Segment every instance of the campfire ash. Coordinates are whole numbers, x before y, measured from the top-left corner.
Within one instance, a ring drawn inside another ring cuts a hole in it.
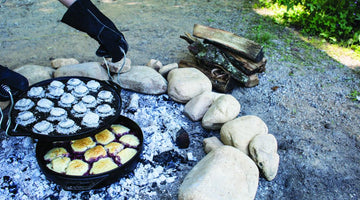
[[[175,199],[178,191],[178,187],[185,176],[196,163],[197,159],[204,155],[201,143],[205,130],[198,124],[190,121],[182,112],[184,105],[174,102],[166,95],[152,96],[154,95],[144,95],[124,90],[121,93],[123,104],[123,110],[121,114],[135,121],[142,128],[144,136],[144,148],[141,159],[133,173],[129,174],[118,181],[106,187],[89,191],[77,192],[66,191],[54,183],[48,181],[39,168],[35,156],[35,144],[31,138],[9,137],[4,137],[1,146],[0,161],[3,166],[0,170],[0,190],[1,196],[6,196],[18,199],[68,199],[72,198],[83,199],[109,199],[113,198],[120,199],[161,199],[161,195]],[[182,128],[191,135],[196,132],[196,138],[191,142],[190,146],[197,150],[193,152],[188,149],[181,149],[176,146],[176,135]],[[169,188],[169,184],[175,185]]]

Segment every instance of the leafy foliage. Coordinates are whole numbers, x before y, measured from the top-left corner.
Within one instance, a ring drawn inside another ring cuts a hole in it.
[[[301,28],[302,32],[312,35],[318,35],[326,39],[331,42],[338,42],[349,46],[353,46],[353,48],[357,48],[360,43],[360,0],[335,0],[258,0],[262,6],[270,7],[274,4],[283,5],[287,7],[287,11],[283,12],[282,18],[288,23]]]

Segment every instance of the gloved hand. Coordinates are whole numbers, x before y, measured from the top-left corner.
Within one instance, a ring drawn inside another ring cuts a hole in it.
[[[90,0],[77,0],[70,6],[64,15],[61,21],[66,24],[76,29],[87,33],[91,37],[99,42],[100,46],[96,52],[96,56],[107,57],[111,57],[113,63],[120,61],[128,50],[128,45],[123,34],[118,30],[112,21],[108,18],[99,10],[96,7]]]
[[[20,93],[27,90],[29,86],[29,82],[28,81],[25,77],[18,73],[11,70],[6,67],[0,65],[0,101],[5,101],[10,99],[10,96],[7,90],[6,86],[8,86],[13,96],[14,97],[15,97]]]

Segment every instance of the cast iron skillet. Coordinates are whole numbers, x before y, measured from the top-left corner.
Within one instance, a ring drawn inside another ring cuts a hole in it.
[[[44,155],[53,147],[51,142],[47,142],[47,143],[39,141],[36,147],[36,158],[40,168],[47,178],[63,187],[65,190],[76,191],[87,190],[99,188],[103,187],[112,183],[116,181],[121,177],[134,170],[140,158],[141,153],[143,149],[143,134],[141,129],[135,122],[128,118],[120,115],[115,122],[115,124],[120,124],[125,126],[129,128],[139,139],[140,143],[137,154],[133,158],[123,165],[105,173],[95,175],[77,176],[73,176],[57,173],[51,170],[46,166],[46,162],[44,159]],[[92,133],[96,134],[97,132]]]
[[[39,122],[39,120],[31,124],[24,127],[24,126],[17,125],[16,131],[13,131],[14,126],[16,123],[16,116],[20,111],[13,109],[11,114],[12,118],[12,131],[8,131],[10,136],[27,136],[44,141],[62,141],[83,138],[92,134],[95,132],[98,132],[108,127],[116,120],[120,113],[122,101],[120,95],[120,87],[115,83],[108,81],[103,81],[92,78],[87,77],[71,76],[66,77],[61,77],[45,80],[37,83],[29,87],[29,89],[19,95],[15,102],[23,98],[27,98],[27,92],[32,88],[41,86],[45,88],[49,85],[52,81],[57,80],[66,84],[67,81],[72,78],[77,78],[86,83],[91,80],[99,81],[102,90],[106,90],[112,92],[114,99],[111,105],[115,110],[114,115],[105,118],[100,122],[99,126],[95,128],[91,128],[83,126],[76,133],[72,134],[58,134],[55,129],[51,134],[47,135],[43,134],[39,134],[32,131],[32,128],[35,123]],[[29,111],[37,112],[35,109],[36,105]],[[82,119],[71,118],[75,121]],[[36,99],[34,98],[30,98],[31,100]]]

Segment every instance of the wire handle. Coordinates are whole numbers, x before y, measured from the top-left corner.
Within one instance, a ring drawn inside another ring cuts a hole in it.
[[[126,54],[124,50],[121,46],[119,46],[120,50],[123,54],[124,55],[123,58],[123,62],[120,68],[120,70],[118,70],[117,75],[117,79],[118,83],[120,83],[120,79],[119,76],[122,70],[125,65],[126,61]],[[103,58],[104,62],[107,69],[108,77],[109,75],[110,80],[114,82],[114,81],[110,73],[110,71],[108,63],[105,58],[104,56]]]
[[[8,134],[8,132],[11,125],[11,113],[14,105],[14,101],[12,93],[10,87],[4,84],[0,84],[1,88],[9,94],[11,102],[8,114],[8,118],[6,126],[7,126],[5,132],[7,136]],[[1,113],[0,126],[1,126],[4,116],[4,114],[1,109]]]

